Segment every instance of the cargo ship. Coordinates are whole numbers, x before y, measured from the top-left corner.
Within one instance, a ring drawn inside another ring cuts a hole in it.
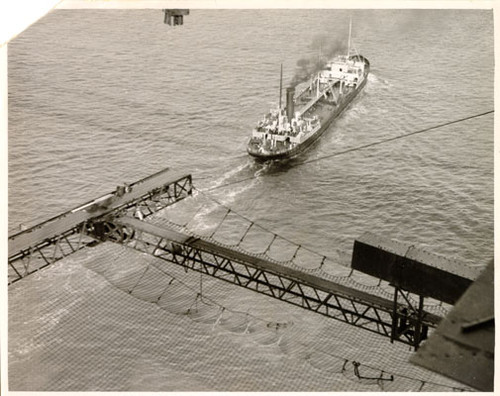
[[[356,53],[351,55],[351,25],[350,23],[347,55],[338,55],[327,61],[320,71],[311,76],[307,85],[295,97],[295,86],[288,87],[286,91],[286,105],[281,107],[281,79],[280,83],[280,103],[277,108],[271,110],[258,124],[254,129],[246,149],[250,155],[261,160],[275,160],[293,158],[304,151],[318,140],[335,118],[339,116],[365,86],[370,69],[370,63],[366,58]]]

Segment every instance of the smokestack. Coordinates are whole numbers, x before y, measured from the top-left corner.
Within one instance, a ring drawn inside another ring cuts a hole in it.
[[[292,87],[287,87],[286,94],[287,99],[286,106],[286,112],[288,120],[288,122],[292,122],[291,121],[294,116],[294,100],[293,102],[295,89],[292,85]]]

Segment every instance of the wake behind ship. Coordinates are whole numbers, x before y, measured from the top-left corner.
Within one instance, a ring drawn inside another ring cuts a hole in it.
[[[253,131],[247,147],[248,154],[263,160],[292,158],[304,151],[319,138],[337,116],[343,111],[362,89],[366,83],[370,68],[369,60],[358,54],[350,55],[350,31],[347,55],[339,55],[328,61],[321,71],[312,76],[308,85],[295,97],[295,87],[288,87],[286,94],[286,106],[273,109],[261,120]]]

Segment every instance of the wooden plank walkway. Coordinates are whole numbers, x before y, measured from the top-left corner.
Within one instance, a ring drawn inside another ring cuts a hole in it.
[[[192,244],[199,239],[179,232],[174,230],[165,228],[131,217],[120,217],[116,219],[113,223],[132,227],[136,232],[140,231],[181,244]]]

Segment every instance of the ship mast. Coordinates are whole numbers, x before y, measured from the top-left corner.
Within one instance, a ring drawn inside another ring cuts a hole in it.
[[[281,64],[280,73],[280,85],[279,104],[279,108],[281,111],[282,97],[282,80],[283,64]]]
[[[350,17],[349,26],[349,31],[348,44],[347,57],[351,56],[350,55],[351,39],[352,20],[352,17]]]

